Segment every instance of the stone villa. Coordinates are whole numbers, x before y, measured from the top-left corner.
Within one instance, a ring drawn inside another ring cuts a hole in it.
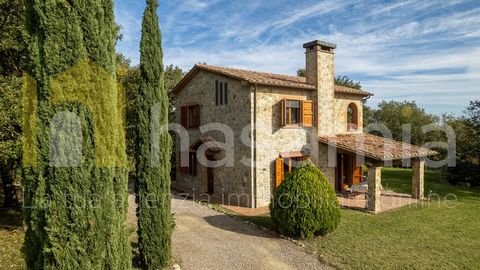
[[[363,133],[363,100],[373,95],[363,90],[336,85],[334,81],[334,44],[316,40],[303,45],[306,51],[306,78],[197,64],[170,93],[176,98],[176,119],[184,128],[184,137],[188,137],[188,143],[179,141],[181,136],[177,136],[177,166],[175,186],[181,189],[207,193],[218,198],[236,198],[241,206],[255,208],[268,205],[273,191],[283,180],[285,173],[294,169],[296,161],[309,159],[320,168],[339,193],[363,181],[362,166],[368,165],[368,210],[376,211],[380,204],[381,168],[386,161],[412,159],[412,196],[419,199],[423,197],[424,158],[437,152],[423,148]],[[229,127],[233,140],[220,127]],[[208,125],[217,122],[215,127]]]

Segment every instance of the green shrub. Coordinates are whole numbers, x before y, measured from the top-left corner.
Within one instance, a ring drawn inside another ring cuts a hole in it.
[[[308,161],[303,164],[295,171],[287,175],[285,179],[275,192],[270,207],[270,211],[272,220],[276,226],[280,233],[303,239],[307,238],[311,238],[315,235],[324,235],[333,231],[338,227],[340,220],[340,210],[336,194],[332,186],[327,180],[318,168]]]

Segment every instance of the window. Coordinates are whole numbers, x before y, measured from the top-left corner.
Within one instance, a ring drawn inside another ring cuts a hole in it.
[[[286,125],[298,125],[300,122],[300,101],[296,100],[287,100],[286,103],[285,117],[286,121]]]
[[[347,109],[347,131],[354,131],[358,130],[358,111],[357,107],[354,103],[350,103]]]
[[[200,105],[196,104],[194,105],[182,106],[181,109],[181,125],[188,129],[192,129],[197,128],[200,126]]]
[[[281,122],[282,126],[296,126],[313,127],[313,101],[306,101],[287,99],[283,99],[281,102]]]
[[[215,80],[215,103],[217,106],[220,105],[227,105],[228,103],[228,83],[226,82],[221,82],[217,80],[216,82]]]

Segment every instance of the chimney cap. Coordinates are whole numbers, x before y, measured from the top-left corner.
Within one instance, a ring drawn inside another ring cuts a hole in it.
[[[318,45],[334,49],[336,48],[336,44],[327,42],[325,41],[317,40],[316,40],[303,44],[304,49],[305,48],[309,48],[312,47],[316,45]]]

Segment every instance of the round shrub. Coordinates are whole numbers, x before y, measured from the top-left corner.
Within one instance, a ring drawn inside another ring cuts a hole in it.
[[[282,183],[274,193],[270,207],[271,218],[280,233],[303,239],[307,238],[311,238],[315,235],[324,235],[333,231],[338,227],[340,220],[340,211],[338,202],[334,188],[327,180],[320,170],[308,160],[292,173],[288,174]]]

